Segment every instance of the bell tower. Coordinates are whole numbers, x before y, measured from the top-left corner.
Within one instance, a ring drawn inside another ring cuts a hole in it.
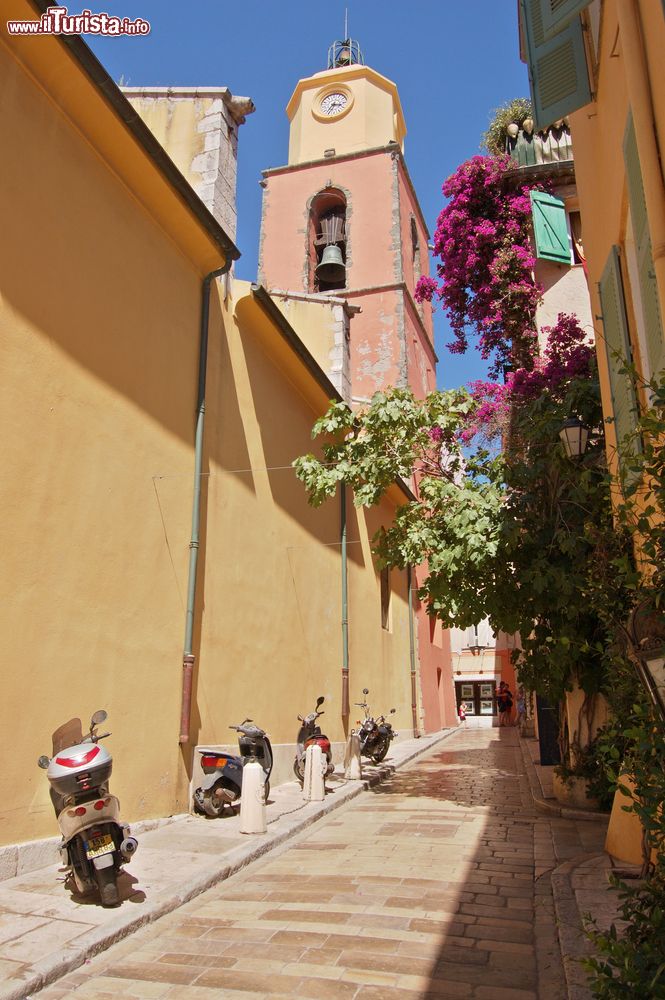
[[[330,46],[327,69],[298,81],[286,110],[290,124],[288,165],[263,171],[264,191],[258,280],[271,292],[302,298],[340,297],[358,308],[350,325],[350,401],[355,407],[369,400],[375,392],[390,386],[409,386],[419,398],[436,386],[431,307],[414,302],[416,280],[428,272],[428,231],[404,160],[405,122],[396,85],[364,63],[358,43],[348,38]]]

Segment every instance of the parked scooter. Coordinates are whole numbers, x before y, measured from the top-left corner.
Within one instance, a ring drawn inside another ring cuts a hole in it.
[[[365,715],[364,721],[358,720],[361,755],[369,758],[375,763],[380,763],[387,755],[391,742],[397,734],[393,730],[392,725],[386,720],[384,715],[380,715],[375,719],[371,716],[369,707],[366,698],[370,691],[366,688],[362,690],[366,699],[361,703],[354,703],[359,707],[363,708]],[[389,714],[394,714],[396,710],[392,708]]]
[[[218,817],[222,815],[225,805],[234,806],[239,802],[242,790],[243,768],[249,761],[258,761],[262,766],[265,775],[264,790],[265,802],[268,798],[270,789],[269,780],[273,765],[273,756],[271,743],[264,730],[253,724],[253,720],[246,718],[241,725],[235,725],[228,727],[238,732],[239,756],[221,753],[213,749],[200,749],[202,770],[204,774],[202,785],[194,791],[194,804],[197,811],[211,817]]]
[[[138,846],[137,840],[130,836],[130,828],[119,819],[119,800],[108,792],[108,786],[112,768],[112,755],[98,742],[112,734],[108,733],[97,734],[96,728],[107,719],[107,712],[101,709],[92,716],[89,734],[83,738],[81,719],[75,718],[60,727],[52,734],[53,757],[41,756],[37,764],[47,771],[51,796],[62,835],[60,852],[63,864],[67,866],[79,893],[86,894],[98,888],[103,906],[113,906],[119,903],[117,880],[123,864],[130,861]]]
[[[317,710],[325,700],[322,695],[317,699],[315,711],[304,717],[298,715],[298,719],[301,723],[297,738],[296,756],[294,762],[294,773],[300,783],[304,784],[306,751],[310,745],[319,745],[326,762],[326,768],[324,777],[334,772],[334,765],[332,759],[332,750],[330,741],[317,724],[317,718],[325,713]]]

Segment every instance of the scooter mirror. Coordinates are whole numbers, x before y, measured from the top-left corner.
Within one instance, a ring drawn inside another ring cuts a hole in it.
[[[38,758],[38,766],[43,769],[47,769],[50,763],[49,757],[43,755]]]
[[[325,700],[324,696],[321,696],[317,698],[316,705],[317,709]]]
[[[396,709],[394,708],[393,707],[390,711],[390,714],[394,714],[396,713]]]
[[[102,724],[108,717],[108,713],[104,710],[97,710],[93,715],[91,719],[91,726],[97,726]]]
[[[363,690],[363,694],[366,695],[369,693],[369,689],[365,688]]]

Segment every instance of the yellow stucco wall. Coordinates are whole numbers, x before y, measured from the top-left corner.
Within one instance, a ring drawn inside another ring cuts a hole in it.
[[[397,89],[394,83],[365,65],[325,71],[299,81],[287,108],[290,124],[289,165],[321,159],[327,149],[334,148],[337,156],[386,145],[393,140],[403,147],[406,128]],[[348,91],[350,100],[344,113],[327,119],[317,114],[319,95],[336,90]]]
[[[200,131],[198,125],[208,113],[213,103],[213,98],[199,98],[195,100],[151,99],[131,94],[130,99],[132,104],[188,181],[194,188],[203,181],[201,169],[196,168],[195,160],[205,149],[205,133]]]
[[[630,264],[630,235],[628,231],[628,196],[623,147],[625,130],[631,107],[636,120],[636,108],[647,114],[647,126],[636,124],[637,143],[649,217],[656,283],[662,310],[665,299],[665,192],[661,174],[645,146],[662,148],[665,141],[665,77],[662,71],[662,55],[665,44],[665,21],[661,4],[646,0],[623,4],[623,0],[603,0],[595,81],[596,102],[571,115],[571,129],[574,142],[576,177],[582,215],[584,244],[588,263],[588,278],[596,330],[597,353],[604,417],[612,417],[612,398],[603,333],[598,285],[612,246],[620,247],[623,285],[634,358],[638,370],[649,376],[643,331],[639,314],[636,276]],[[616,793],[608,832],[607,849],[622,860],[640,860],[640,827],[635,817],[621,810],[627,799]],[[616,437],[613,422],[605,425],[609,467],[615,469]]]
[[[20,762],[0,772],[0,845],[57,835],[45,774],[36,767],[37,756],[50,751],[50,733],[69,717],[107,708],[114,765],[112,787],[129,822],[186,810],[192,746],[179,747],[180,687],[190,533],[202,267],[213,257],[209,237],[196,233],[186,212],[171,225],[158,199],[164,183],[155,172],[155,191],[142,153],[136,195],[128,163],[122,176],[73,116],[87,84],[74,70],[69,115],[0,44],[5,145],[0,164],[0,333],[3,345],[1,408],[3,473],[0,498],[3,568],[0,626],[5,637],[2,759]],[[249,285],[237,285],[224,303],[224,282],[212,286],[200,570],[195,636],[196,668],[191,742],[228,739],[227,725],[251,713],[279,743],[295,739],[296,717],[321,692],[327,696],[327,729],[340,739],[341,648],[339,510],[334,502],[314,512],[289,466],[295,456],[311,448],[311,424],[327,405],[325,393],[250,295]],[[349,576],[352,701],[369,685],[379,710],[397,706],[396,726],[405,729],[410,717],[408,639],[404,579],[394,579],[392,633],[381,630],[379,584],[369,553],[368,536],[392,515],[392,500],[369,519],[350,517]]]
[[[596,329],[599,373],[605,417],[612,416],[612,406],[607,361],[602,339],[601,306],[597,289],[606,262],[613,244],[625,250],[628,207],[628,198],[623,149],[624,134],[631,105],[625,50],[619,27],[617,0],[604,0],[600,36],[596,99],[591,116],[587,107],[571,115],[571,128],[574,144],[576,177],[582,215],[584,244],[588,263],[588,280]],[[648,0],[639,0],[637,6],[642,25],[644,69],[648,79],[653,104],[656,139],[661,148],[665,139],[665,78],[662,72],[662,53],[665,42],[665,23],[661,6]],[[640,370],[649,373],[645,358],[644,340],[636,320],[636,302],[631,287],[631,277],[625,258],[622,265],[625,298],[636,364]],[[613,465],[616,446],[614,425],[610,423],[605,426],[609,460]],[[658,264],[656,277],[661,304],[665,302],[665,282]],[[652,236],[654,255],[663,259],[663,248],[658,249]],[[640,157],[643,174],[649,168],[646,158]],[[650,224],[656,215],[649,206]],[[662,213],[665,194],[659,200]],[[658,182],[663,191],[662,178]]]
[[[316,511],[307,504],[305,492],[290,467],[294,458],[312,448],[311,425],[327,404],[325,394],[313,384],[251,296],[249,284],[234,281],[228,302],[218,302],[220,336],[211,339],[205,469],[209,470],[204,570],[199,601],[202,608],[201,647],[194,701],[192,743],[226,743],[229,739],[228,725],[250,716],[268,730],[274,743],[294,743],[297,730],[297,715],[310,710],[318,694],[326,696],[325,730],[334,741],[344,739],[341,717],[341,580],[339,500],[333,499]],[[389,523],[395,508],[390,499],[368,514],[354,511],[349,497],[348,542],[350,669],[351,702],[361,700],[362,686],[369,686],[377,710],[397,707],[396,728],[410,725],[410,678],[405,574],[393,574],[392,631],[382,630],[379,579],[370,553],[370,538],[382,523]]]
[[[35,767],[38,755],[50,752],[50,733],[68,718],[108,708],[115,764],[114,787],[129,818],[171,813],[180,758],[177,743],[179,666],[183,627],[181,582],[186,571],[200,299],[200,273],[75,126],[0,45],[5,144],[0,164],[0,195],[3,238],[0,242],[0,335],[3,346],[1,408],[3,471],[0,503],[3,562],[1,616],[5,645],[2,742],[4,759],[15,763],[0,772],[0,843],[56,834],[44,773]]]

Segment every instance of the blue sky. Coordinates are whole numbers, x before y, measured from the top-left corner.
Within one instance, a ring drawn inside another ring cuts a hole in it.
[[[492,110],[511,98],[528,94],[527,72],[518,55],[517,0],[415,0],[409,5],[391,0],[249,0],[231,3],[226,0],[107,0],[76,5],[70,0],[69,13],[76,13],[84,6],[113,14],[148,19],[152,34],[138,38],[85,38],[115,80],[131,85],[222,85],[253,99],[257,109],[239,132],[238,226],[237,243],[243,255],[236,268],[239,278],[255,279],[261,201],[260,170],[287,162],[288,122],[284,110],[297,80],[325,68],[329,44],[343,35],[345,7],[348,11],[350,35],[359,40],[367,63],[397,83],[407,124],[406,160],[431,232],[443,203],[440,184],[461,162],[477,152]],[[484,365],[474,352],[457,358],[443,347],[449,338],[445,318],[439,310],[435,317],[440,387],[450,387],[484,374]]]

